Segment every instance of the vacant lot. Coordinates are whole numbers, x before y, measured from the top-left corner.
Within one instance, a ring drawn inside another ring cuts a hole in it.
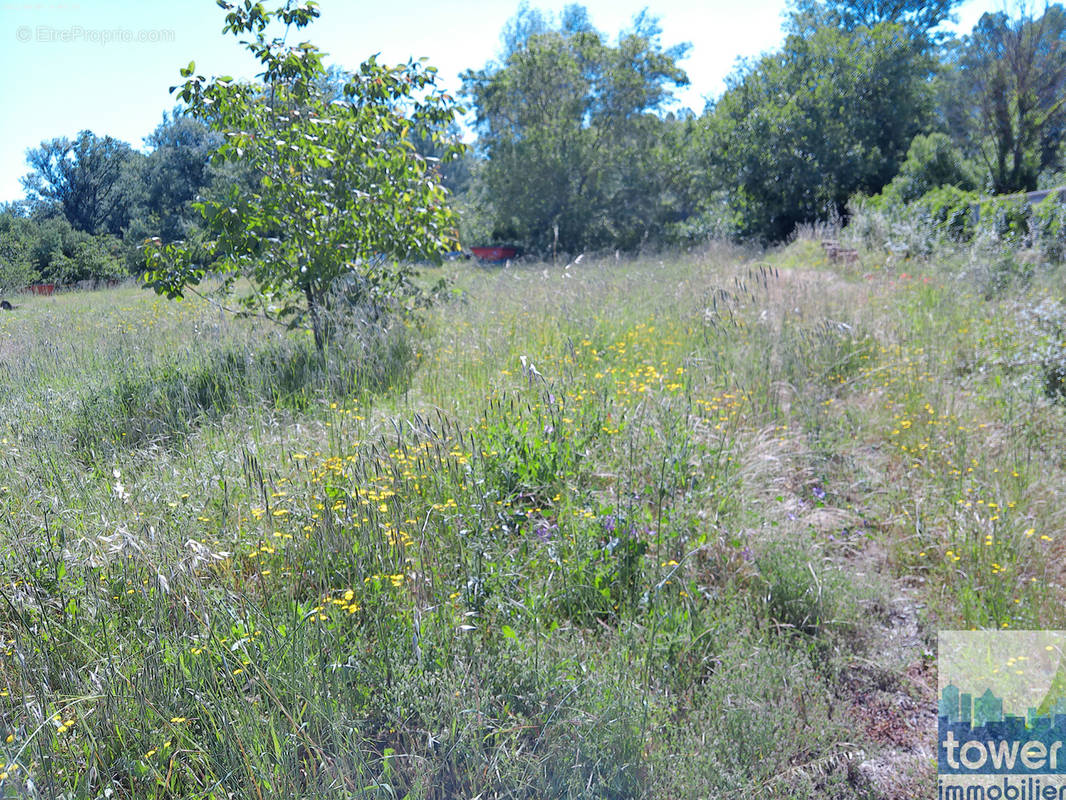
[[[1066,318],[1058,272],[1044,265],[1006,276],[957,258],[893,264],[877,253],[831,266],[815,241],[764,254],[722,247],[680,257],[502,268],[452,267],[453,291],[414,327],[352,331],[320,360],[309,337],[230,316],[206,301],[171,303],[135,288],[21,299],[0,321],[0,795],[23,797],[207,798],[700,797],[760,796],[907,797],[933,791],[937,628],[1063,627],[1066,490]]]

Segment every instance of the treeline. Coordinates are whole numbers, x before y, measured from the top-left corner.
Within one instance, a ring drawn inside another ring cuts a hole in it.
[[[68,285],[91,279],[116,279],[141,272],[145,261],[140,247],[148,236],[159,236],[170,240],[199,236],[199,215],[193,207],[194,200],[203,194],[222,191],[237,176],[212,167],[210,158],[219,137],[197,120],[177,114],[167,116],[145,141],[150,153],[144,154],[124,142],[85,130],[74,139],[56,138],[29,151],[26,158],[32,171],[22,180],[27,199],[5,206],[0,214],[0,290],[15,289],[37,281]]]
[[[539,254],[691,244],[717,235],[779,241],[801,224],[847,214],[850,207],[904,207],[946,187],[979,195],[1007,194],[1060,185],[1066,157],[1066,11],[1057,3],[1040,12],[986,13],[969,34],[955,39],[942,32],[957,1],[795,0],[787,12],[782,49],[739,64],[727,81],[726,91],[699,114],[675,111],[675,92],[689,80],[679,65],[689,46],[664,46],[656,19],[643,12],[615,38],[593,28],[585,8],[572,4],[556,17],[524,5],[506,27],[498,60],[463,75],[463,99],[474,115],[476,140],[462,158],[440,166],[460,217],[462,244],[512,243]],[[89,278],[137,274],[143,267],[142,243],[149,237],[187,241],[202,236],[196,198],[219,197],[236,182],[254,187],[258,177],[231,164],[224,168],[211,165],[219,134],[178,110],[146,138],[147,154],[110,137],[84,131],[74,140],[54,139],[28,152],[27,199],[0,210],[0,290],[40,280],[66,284]],[[439,148],[412,136],[412,146],[431,159]],[[333,68],[327,80],[342,87],[346,73]]]
[[[540,249],[636,248],[648,242],[683,243],[723,234],[772,241],[787,237],[799,224],[847,215],[850,200],[887,192],[892,201],[909,202],[945,185],[992,195],[1030,190],[1062,183],[1066,111],[1066,13],[1061,5],[1048,6],[1041,14],[985,14],[969,35],[950,39],[942,30],[958,0],[875,2],[797,0],[789,9],[782,49],[741,64],[728,79],[726,91],[698,116],[665,112],[675,90],[688,82],[678,64],[685,47],[664,48],[656,22],[643,14],[612,43],[592,28],[582,7],[570,6],[557,20],[525,7],[508,28],[500,61],[464,75],[466,94],[477,114],[478,143],[471,158],[475,178],[463,222],[480,237],[512,238]]]

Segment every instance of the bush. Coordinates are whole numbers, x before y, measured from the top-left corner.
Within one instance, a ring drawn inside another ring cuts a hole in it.
[[[1033,206],[1023,197],[1013,196],[992,197],[982,201],[979,206],[979,228],[988,232],[998,240],[1013,245],[1021,245],[1029,236],[1029,223]]]
[[[1029,224],[1032,243],[1043,258],[1051,262],[1062,262],[1066,256],[1066,204],[1060,196],[1049,195],[1045,200],[1033,207]]]
[[[0,214],[0,289],[22,288],[38,280],[67,285],[86,280],[119,279],[128,274],[124,264],[127,248],[118,238],[110,235],[94,236],[75,229],[63,218],[32,219],[7,212]]]
[[[32,283],[37,279],[38,273],[33,267],[25,242],[13,231],[0,232],[0,292],[8,292],[21,289]]]
[[[942,186],[909,203],[898,202],[889,192],[873,197],[854,197],[849,204],[850,218],[846,236],[852,241],[906,255],[928,257],[938,248],[966,244],[972,248],[971,256],[990,280],[990,288],[995,294],[1017,278],[1029,279],[1033,273],[1032,264],[1018,264],[1017,250],[1031,249],[1037,261],[1058,263],[1066,259],[1066,201],[1054,193],[1036,205],[1019,195],[980,198],[978,194],[950,186]]]
[[[897,175],[883,191],[884,196],[898,203],[909,203],[919,199],[938,188],[949,187],[969,192],[978,188],[975,169],[969,164],[947,135],[940,133],[917,135],[911,144],[906,158]]]
[[[927,215],[935,229],[950,240],[958,242],[966,242],[972,239],[979,220],[978,203],[979,199],[976,193],[965,191],[953,186],[943,186],[926,193],[913,205],[918,212]]]

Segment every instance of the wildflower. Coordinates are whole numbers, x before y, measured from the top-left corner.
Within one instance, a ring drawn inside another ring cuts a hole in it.
[[[540,520],[535,527],[535,533],[538,539],[543,543],[547,543],[551,541],[555,533],[558,533],[558,524],[547,520]]]

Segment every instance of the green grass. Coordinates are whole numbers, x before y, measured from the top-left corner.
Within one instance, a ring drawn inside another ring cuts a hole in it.
[[[925,702],[908,676],[927,663],[921,647],[890,649],[894,602],[916,617],[927,648],[936,627],[1062,627],[1062,607],[1063,405],[1045,390],[1055,315],[1031,310],[1055,300],[1051,267],[987,294],[961,289],[962,260],[909,264],[906,278],[872,251],[857,265],[834,267],[807,241],[761,255],[723,247],[684,257],[500,269],[455,267],[453,297],[415,325],[345,337],[322,359],[306,336],[226,316],[207,303],[168,303],[132,288],[34,299],[0,320],[0,797],[153,798],[731,797],[735,796],[886,797],[901,793],[859,767],[872,757],[896,757],[910,792],[930,791],[934,766],[868,721],[866,680]]]

